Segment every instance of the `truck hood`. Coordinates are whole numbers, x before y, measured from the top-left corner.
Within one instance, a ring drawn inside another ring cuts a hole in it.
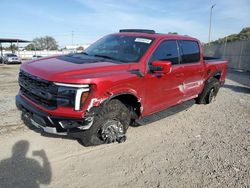
[[[115,61],[108,61],[103,58],[98,58],[81,54],[76,54],[72,55],[56,56],[34,60],[22,64],[21,69],[22,70],[28,73],[41,78],[45,80],[57,82],[72,83],[81,83],[82,79],[86,79],[96,77],[101,74],[111,74],[118,71],[125,71],[129,69],[130,65]]]

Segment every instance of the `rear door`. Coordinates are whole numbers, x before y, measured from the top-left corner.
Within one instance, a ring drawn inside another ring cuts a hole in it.
[[[184,73],[182,86],[183,94],[183,101],[196,97],[200,91],[201,87],[202,87],[204,70],[204,65],[202,61],[199,44],[197,41],[187,40],[179,40],[178,43],[180,47],[181,59],[181,64],[183,68],[183,75]]]
[[[163,40],[158,46],[153,53],[148,63],[149,70],[146,76],[146,103],[149,108],[145,109],[145,113],[150,113],[155,112],[176,104],[182,99],[182,94],[180,91],[179,87],[182,82],[183,76],[182,70],[180,64],[180,59],[177,41],[175,40]],[[169,73],[165,74],[154,73],[153,71],[150,71],[151,63],[155,60],[164,60],[172,62],[172,69]]]

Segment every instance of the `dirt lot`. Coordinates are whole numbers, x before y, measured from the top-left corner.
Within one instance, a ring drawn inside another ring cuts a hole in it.
[[[86,148],[74,140],[42,136],[40,134],[26,128],[20,120],[20,113],[15,109],[14,97],[18,90],[17,79],[19,65],[11,65],[9,66],[0,66],[0,113],[1,117],[0,128],[0,187],[6,187],[16,182],[16,187],[35,187],[39,185],[43,187],[250,187],[250,80],[249,75],[242,73],[230,73],[225,85],[220,91],[215,102],[209,105],[194,105],[186,110],[144,126],[130,128],[127,133],[128,139],[124,144],[112,144]]]

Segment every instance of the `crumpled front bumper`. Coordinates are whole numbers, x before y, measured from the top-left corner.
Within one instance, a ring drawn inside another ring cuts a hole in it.
[[[18,109],[22,111],[22,119],[27,126],[33,126],[38,128],[44,132],[51,134],[61,135],[61,136],[65,135],[70,136],[77,138],[80,137],[81,133],[85,130],[89,129],[93,122],[94,116],[94,114],[90,114],[85,117],[81,119],[65,117],[56,117],[46,113],[42,111],[33,105],[31,104],[26,100],[19,94],[16,97],[16,105]]]

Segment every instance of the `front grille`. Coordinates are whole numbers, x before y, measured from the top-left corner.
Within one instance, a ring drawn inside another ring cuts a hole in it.
[[[38,104],[48,109],[53,109],[57,108],[57,100],[56,98],[58,87],[51,82],[42,79],[38,77],[32,75],[23,71],[20,71],[19,76],[19,80],[20,90],[22,94],[37,104]]]

